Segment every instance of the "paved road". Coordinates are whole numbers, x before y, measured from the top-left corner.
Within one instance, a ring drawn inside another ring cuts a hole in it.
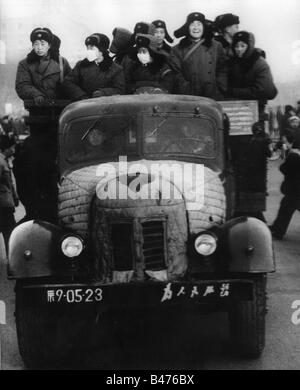
[[[166,319],[149,317],[145,323],[141,323],[138,316],[116,333],[115,344],[109,348],[104,346],[100,349],[96,347],[90,350],[80,367],[98,369],[102,368],[121,369],[245,369],[272,369],[276,370],[285,369],[300,369],[300,325],[294,325],[291,320],[294,310],[290,307],[294,301],[300,299],[300,214],[296,214],[293,219],[285,241],[274,241],[277,265],[277,272],[269,276],[268,285],[269,298],[268,303],[269,311],[267,317],[267,340],[265,350],[261,358],[253,361],[243,360],[230,353],[228,334],[227,316],[221,312],[204,316],[193,313],[180,313],[180,316],[171,316]],[[6,301],[7,309],[7,325],[2,326],[2,368],[6,370],[11,369],[16,370],[25,369],[18,352],[13,313],[14,307],[13,282],[6,281],[3,253],[1,259],[0,299]],[[280,161],[270,163],[268,209],[265,215],[270,224],[277,211],[280,196],[278,189],[282,178],[277,169]],[[23,210],[18,210],[20,216]]]

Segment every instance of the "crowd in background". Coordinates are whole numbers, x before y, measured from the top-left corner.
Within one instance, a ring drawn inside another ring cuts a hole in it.
[[[270,134],[277,134],[277,140],[276,147],[281,150],[281,156],[284,160],[279,168],[284,177],[280,190],[283,195],[277,215],[273,223],[270,227],[273,237],[280,240],[285,236],[289,225],[293,215],[296,210],[300,211],[300,100],[297,100],[297,108],[290,105],[285,105],[284,110],[279,106],[276,111],[271,109],[269,114]]]
[[[269,124],[269,130],[271,135],[276,136],[281,139],[288,133],[293,133],[297,136],[298,130],[300,136],[300,100],[297,101],[297,107],[290,105],[286,105],[283,107],[279,106],[275,108],[270,107],[268,120]]]

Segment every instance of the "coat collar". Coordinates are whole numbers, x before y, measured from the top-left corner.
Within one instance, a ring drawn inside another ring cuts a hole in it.
[[[252,53],[249,57],[245,58],[239,58],[235,56],[233,57],[229,60],[231,64],[232,63],[239,64],[242,68],[247,69],[251,68],[258,59],[263,56],[261,51],[257,49],[254,49]]]
[[[101,63],[97,65],[95,62],[90,62],[86,59],[82,60],[80,64],[81,67],[84,68],[88,68],[88,67],[96,65],[101,71],[107,71],[112,65],[113,61],[111,57],[107,54],[104,54],[104,59]]]
[[[54,74],[60,73],[60,67],[58,63],[51,58],[49,60],[49,64],[46,68],[43,74],[42,73],[42,78],[44,78]],[[37,65],[38,67],[39,63],[31,63],[30,62],[29,67],[33,73],[37,73]]]

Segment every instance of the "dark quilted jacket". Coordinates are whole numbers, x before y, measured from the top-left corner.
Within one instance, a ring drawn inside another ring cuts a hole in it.
[[[223,94],[227,88],[227,76],[226,57],[222,45],[218,42],[212,40],[206,44],[204,43],[198,46],[188,58],[184,60],[185,56],[195,44],[195,43],[188,38],[184,38],[179,44],[172,48],[168,62],[176,74],[176,93],[200,96],[212,98],[218,100],[223,99]]]
[[[104,97],[118,94],[123,94],[125,91],[125,82],[124,73],[122,67],[111,60],[105,64],[100,63],[98,66],[95,62],[88,62],[86,59],[78,62],[72,72],[68,75],[64,81],[63,86],[64,91],[67,97],[74,101],[92,97],[93,92],[100,90]]]
[[[51,58],[49,57],[41,61],[32,51],[27,57],[27,58],[21,61],[18,66],[15,86],[18,96],[23,100],[32,99],[38,96],[43,96],[50,99],[56,99],[63,98],[60,86],[60,68],[58,59]],[[63,76],[66,76],[71,70],[69,63],[65,58],[62,58],[63,66]]]
[[[255,100],[268,99],[274,99],[277,94],[277,90],[274,84],[271,72],[269,66],[263,57],[261,51],[255,49],[251,55],[247,58],[242,60],[235,57],[231,58],[229,62],[229,97],[243,99],[251,99]]]

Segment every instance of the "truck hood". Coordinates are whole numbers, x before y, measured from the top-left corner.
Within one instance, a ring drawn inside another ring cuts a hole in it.
[[[143,160],[128,162],[126,167],[118,162],[87,167],[74,171],[65,177],[61,185],[59,193],[59,217],[61,225],[87,237],[91,202],[96,196],[103,207],[116,208],[138,207],[140,205],[152,207],[156,205],[166,206],[177,201],[180,203],[184,201],[187,214],[190,234],[208,229],[214,225],[223,223],[225,219],[226,209],[225,191],[219,173],[203,165],[186,163],[174,160],[161,161]],[[167,195],[170,189],[170,196]]]

